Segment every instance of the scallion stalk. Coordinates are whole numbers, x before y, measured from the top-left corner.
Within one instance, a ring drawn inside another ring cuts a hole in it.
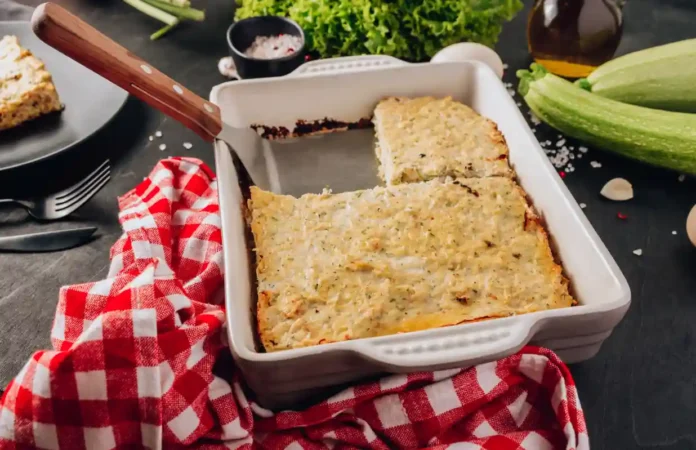
[[[178,18],[196,21],[203,21],[205,18],[205,12],[194,8],[178,6],[169,2],[161,0],[141,0],[154,7],[167,12],[178,17]]]
[[[155,40],[159,38],[175,27],[179,22],[177,20],[177,23],[172,25],[166,25],[151,35],[150,38],[151,40]]]
[[[164,23],[170,27],[174,27],[179,23],[179,19],[175,16],[170,14],[147,3],[142,0],[123,0],[128,4],[135,8],[141,12]]]
[[[164,23],[166,25],[158,30],[150,36],[150,40],[155,40],[161,37],[179,24],[181,20],[203,21],[205,18],[205,11],[191,8],[189,0],[123,0],[128,4],[143,13]]]
[[[188,8],[190,5],[190,1],[188,0],[162,0],[162,1],[172,5],[184,8]]]

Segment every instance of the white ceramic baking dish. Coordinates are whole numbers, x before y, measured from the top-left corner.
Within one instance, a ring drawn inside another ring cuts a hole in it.
[[[445,62],[469,44],[455,44],[433,58],[444,62],[411,65],[390,57],[370,56],[311,62],[282,78],[225,83],[212,89],[211,100],[221,111],[175,82],[57,5],[49,3],[37,7],[31,25],[41,39],[197,132],[204,139],[222,139],[234,144],[234,152],[221,140],[215,142],[223,234],[227,323],[231,351],[260,403],[271,408],[291,407],[325,394],[339,385],[386,372],[406,372],[463,367],[509,355],[530,342],[553,349],[569,364],[592,357],[626,312],[630,302],[630,292],[625,278],[547,159],[517,107],[496,75],[503,68],[498,57],[480,46],[473,53],[496,68],[497,72],[477,61]],[[358,130],[277,142],[262,139],[251,127],[256,125],[279,126],[292,130],[299,121],[309,122],[330,119],[351,123],[370,117],[377,102],[387,96],[453,96],[496,122],[508,141],[511,162],[521,183],[546,224],[580,306],[385,337],[356,340],[270,353],[259,352],[255,335],[255,294],[252,244],[244,219],[244,193],[249,179],[265,189],[296,195],[323,190],[327,184],[337,191],[371,188],[378,183],[372,130]]]
[[[223,120],[238,130],[232,142],[234,153],[222,140],[215,143],[225,255],[227,325],[231,350],[251,389],[257,394],[260,403],[271,408],[288,408],[325,394],[331,387],[383,373],[398,373],[469,366],[512,354],[529,342],[553,349],[568,364],[593,357],[629,308],[630,290],[623,275],[554,169],[503,84],[488,66],[476,61],[412,64],[388,57],[371,56],[318,61],[304,65],[288,77],[225,83],[213,88],[210,100],[221,108]],[[293,127],[298,120],[335,119],[352,123],[369,116],[380,98],[391,96],[450,95],[495,121],[509,143],[511,163],[534,206],[547,224],[557,256],[561,260],[579,306],[379,338],[362,339],[271,353],[260,351],[255,338],[255,292],[253,258],[242,210],[244,183],[235,160],[238,155],[256,183],[274,191],[299,195],[306,192],[320,192],[327,184],[338,191],[372,187],[378,183],[370,129],[295,139],[286,143],[269,142],[250,130],[253,124]]]

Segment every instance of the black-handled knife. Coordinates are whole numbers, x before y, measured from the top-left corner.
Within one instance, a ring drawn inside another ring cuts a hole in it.
[[[75,247],[85,242],[90,239],[97,229],[96,227],[84,227],[72,229],[11,236],[7,237],[0,237],[0,252],[22,252],[26,253],[58,251]]]

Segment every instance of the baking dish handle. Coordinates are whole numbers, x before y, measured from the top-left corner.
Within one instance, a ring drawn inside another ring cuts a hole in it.
[[[518,316],[518,317],[500,320],[514,322],[501,324],[499,320],[486,321],[472,326],[470,330],[440,329],[436,335],[426,336],[415,334],[394,336],[383,340],[363,341],[358,348],[360,353],[374,364],[388,371],[416,371],[430,369],[440,369],[469,366],[494,359],[499,359],[514,353],[523,347],[531,338],[536,321],[529,317]]]
[[[393,67],[407,65],[408,63],[399,59],[390,56],[376,55],[362,55],[364,56],[342,57],[310,61],[303,64],[287,76],[299,76],[312,74],[345,73],[356,72],[373,69],[377,67]]]

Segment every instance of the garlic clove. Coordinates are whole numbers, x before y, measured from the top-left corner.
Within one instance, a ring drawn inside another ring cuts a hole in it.
[[[614,178],[605,184],[605,185],[600,192],[601,195],[610,200],[617,201],[626,201],[631,199],[634,197],[633,188],[630,182],[622,178]]]
[[[690,240],[695,247],[696,245],[696,204],[691,210],[688,216],[686,223],[686,228],[687,234]]]

